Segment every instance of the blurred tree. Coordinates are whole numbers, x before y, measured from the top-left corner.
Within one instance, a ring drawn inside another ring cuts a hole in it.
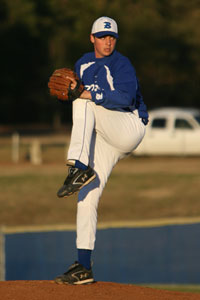
[[[0,54],[2,59],[1,68],[2,74],[3,74],[1,82],[1,92],[4,109],[0,111],[1,122],[7,123],[24,122],[33,122],[39,120],[41,117],[42,108],[44,103],[44,83],[44,75],[49,61],[48,56],[48,46],[45,40],[45,34],[42,39],[40,32],[40,25],[38,16],[36,12],[36,8],[35,1],[27,0],[20,0],[14,1],[10,0],[4,1],[1,0],[0,4],[3,22],[1,22],[0,31],[0,36],[3,47],[0,48]],[[43,118],[47,117],[43,114]]]

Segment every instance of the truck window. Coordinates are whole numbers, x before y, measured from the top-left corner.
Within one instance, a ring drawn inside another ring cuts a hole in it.
[[[175,121],[175,128],[178,129],[191,129],[193,128],[190,123],[186,120],[185,119],[177,118]]]
[[[166,127],[166,123],[167,123],[165,118],[154,118],[152,122],[152,128],[165,128]]]

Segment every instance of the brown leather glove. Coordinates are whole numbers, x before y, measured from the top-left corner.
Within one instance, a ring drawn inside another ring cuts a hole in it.
[[[68,68],[61,68],[63,69],[58,69],[54,71],[48,82],[48,86],[50,90],[50,95],[55,96],[60,100],[65,101],[72,101],[79,97],[82,92],[83,92],[84,88],[84,87],[77,75],[74,71]],[[76,89],[71,89],[71,83],[72,81],[67,77],[70,77],[76,80],[77,84],[75,88]]]

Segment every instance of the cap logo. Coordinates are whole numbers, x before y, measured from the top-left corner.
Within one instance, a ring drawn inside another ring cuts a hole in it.
[[[91,33],[92,34],[96,37],[99,38],[106,35],[110,35],[115,37],[117,40],[118,36],[118,30],[117,23],[112,19],[108,17],[100,17],[94,22],[92,26]]]
[[[109,22],[104,22],[104,28],[109,29],[111,28],[111,23]]]

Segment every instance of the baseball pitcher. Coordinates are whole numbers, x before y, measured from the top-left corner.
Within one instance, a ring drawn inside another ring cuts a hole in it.
[[[76,263],[72,264],[66,273],[55,278],[55,282],[67,284],[86,284],[94,282],[94,278],[91,265],[91,255],[95,245],[98,203],[111,171],[118,161],[131,153],[141,142],[145,134],[145,126],[148,122],[148,113],[141,94],[136,72],[129,59],[115,50],[118,37],[118,29],[116,21],[108,17],[100,17],[93,24],[90,36],[90,40],[93,45],[94,51],[83,55],[75,64],[75,72],[71,71],[66,68],[54,71],[49,81],[50,93],[62,101],[73,100],[73,124],[70,145],[68,151],[67,164],[69,168],[68,175],[57,193],[58,197],[67,197],[78,191],[77,216],[77,238],[76,243],[78,255]]]

